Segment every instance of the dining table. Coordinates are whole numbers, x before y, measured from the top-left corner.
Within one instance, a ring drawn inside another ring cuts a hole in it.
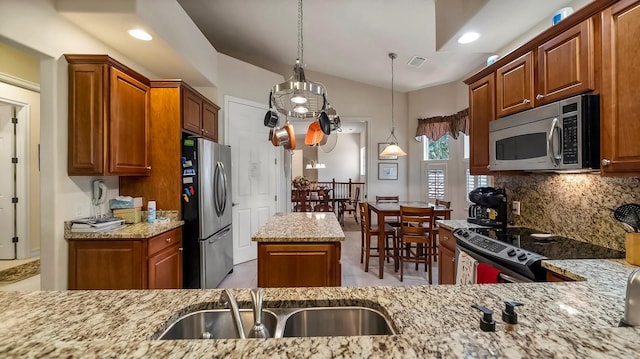
[[[329,190],[329,197],[328,202],[333,204],[334,210],[336,214],[341,225],[344,225],[343,216],[341,209],[347,201],[352,199],[348,197],[338,196],[334,197],[332,194],[333,191]],[[313,208],[324,201],[324,197],[320,194],[320,190],[309,190],[309,195],[306,196],[305,201]],[[291,200],[293,206],[301,200],[297,196],[297,192],[293,189]]]
[[[369,213],[368,214],[371,219],[371,212],[376,213],[378,222],[378,227],[380,231],[377,236],[378,240],[378,248],[384,248],[384,232],[385,217],[396,217],[400,216],[400,206],[417,207],[423,208],[432,207],[434,208],[434,216],[438,219],[450,220],[452,209],[442,206],[438,206],[432,203],[417,201],[400,201],[395,203],[384,203],[368,202]],[[384,256],[380,254],[379,258],[379,278],[383,280]]]

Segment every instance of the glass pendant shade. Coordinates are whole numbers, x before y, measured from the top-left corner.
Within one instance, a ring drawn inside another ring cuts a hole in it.
[[[391,60],[391,99],[391,114],[392,126],[390,135],[386,141],[389,145],[385,147],[383,151],[378,155],[383,156],[403,156],[408,155],[398,146],[398,141],[394,133],[395,129],[394,122],[394,79],[393,62],[397,55],[398,54],[392,53],[387,54]]]

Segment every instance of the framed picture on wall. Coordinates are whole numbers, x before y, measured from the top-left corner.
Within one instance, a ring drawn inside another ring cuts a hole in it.
[[[398,156],[381,156],[380,153],[390,144],[388,143],[378,143],[378,159],[381,160],[397,160],[398,158]]]
[[[398,178],[398,164],[396,163],[382,163],[382,162],[378,164],[378,179],[381,180],[397,180]]]

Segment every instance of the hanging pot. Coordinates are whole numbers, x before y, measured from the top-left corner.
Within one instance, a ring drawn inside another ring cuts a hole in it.
[[[271,141],[274,146],[282,146],[286,149],[294,150],[296,146],[295,137],[294,133],[293,128],[290,124],[286,124],[283,128],[273,128],[273,135]]]
[[[322,111],[319,116],[318,119],[319,124],[321,129],[324,134],[329,135],[331,132],[331,121],[325,111]]]
[[[331,127],[331,131],[335,131],[342,132],[341,125],[341,121],[339,116],[335,116],[331,121],[332,125]]]
[[[314,121],[309,125],[308,130],[305,137],[305,145],[312,146],[318,145],[322,140],[323,140],[324,136],[323,132],[321,130],[320,125],[318,121]]]
[[[264,121],[264,126],[268,127],[273,128],[277,125],[279,118],[278,113],[272,110],[271,111],[272,105],[272,94],[270,91],[269,100],[269,104],[270,110],[265,114]]]

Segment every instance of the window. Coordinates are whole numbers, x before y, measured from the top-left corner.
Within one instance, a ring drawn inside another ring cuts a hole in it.
[[[467,197],[466,195],[467,202],[470,202],[468,195],[470,191],[471,191],[479,187],[484,187],[489,186],[489,176],[485,175],[472,176],[469,169],[466,169],[466,177]]]
[[[422,139],[423,145],[423,160],[449,160],[449,134],[447,133],[440,138],[436,141],[429,140],[424,135]]]
[[[426,185],[427,200],[432,201],[436,199],[445,199],[446,179],[446,164],[428,164],[425,171]]]

